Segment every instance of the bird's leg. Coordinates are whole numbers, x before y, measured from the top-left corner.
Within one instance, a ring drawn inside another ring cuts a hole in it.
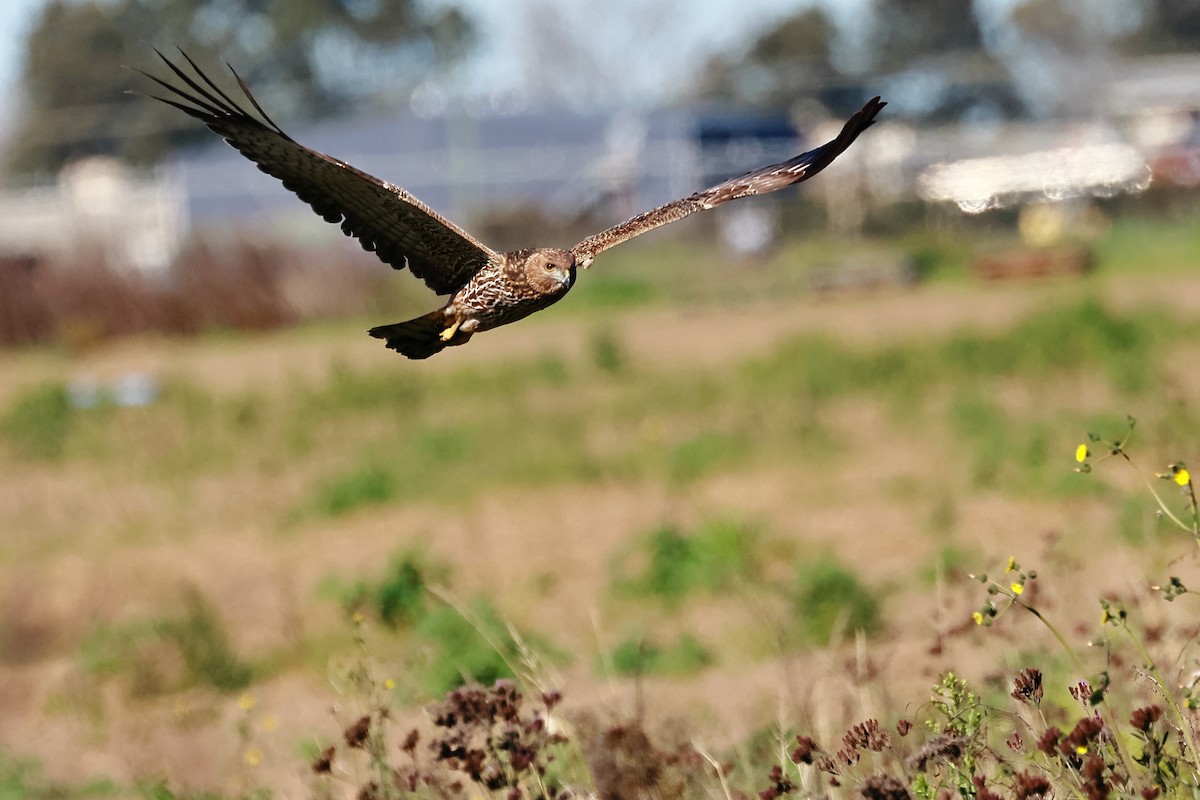
[[[462,323],[461,319],[454,322],[451,326],[447,328],[439,334],[439,338],[444,342],[448,342],[452,339]]]

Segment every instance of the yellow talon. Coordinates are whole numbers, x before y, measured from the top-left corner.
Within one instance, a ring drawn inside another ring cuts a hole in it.
[[[461,324],[461,320],[457,320],[448,328],[443,331],[438,335],[443,342],[449,342],[458,330]]]

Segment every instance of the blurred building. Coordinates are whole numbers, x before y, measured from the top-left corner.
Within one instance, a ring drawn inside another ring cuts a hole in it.
[[[80,161],[63,170],[54,184],[0,191],[0,257],[11,259],[101,260],[115,269],[130,268],[149,273],[163,271],[170,265],[187,230],[186,189],[173,178],[170,169],[147,175],[134,172],[112,159],[99,157]]]
[[[301,142],[402,186],[445,215],[468,223],[496,210],[525,208],[560,217],[579,217],[595,212],[615,221],[702,188],[707,182],[792,156],[800,137],[785,115],[708,113],[689,110],[663,110],[642,114],[591,114],[554,110],[491,115],[447,114],[326,122],[288,132]],[[246,225],[248,220],[269,220],[281,230],[300,239],[338,234],[311,224],[310,212],[277,184],[251,169],[237,152],[216,143],[180,156],[171,166],[173,176],[187,194],[187,217],[196,229]]]
[[[473,227],[491,215],[523,210],[549,218],[618,221],[741,172],[784,159],[837,133],[840,118],[798,132],[787,116],[686,108],[609,114],[562,111],[426,111],[418,104],[405,115],[294,126],[295,139],[401,185],[447,216]],[[860,227],[866,207],[900,201],[947,202],[973,214],[1002,206],[1140,191],[1153,179],[1200,186],[1200,55],[1134,60],[1094,97],[1090,115],[1074,120],[980,122],[919,129],[887,117],[838,161],[838,179],[817,182],[805,192],[825,203],[831,229],[850,233]],[[215,138],[207,145],[180,154],[154,173],[133,174],[110,160],[87,160],[66,169],[55,184],[0,192],[0,259],[101,255],[112,265],[153,272],[167,268],[184,240],[194,234],[272,233],[274,238],[303,246],[340,239],[336,227],[314,224],[311,212],[278,184],[252,168],[241,155]],[[774,197],[719,219],[723,240],[734,250],[751,254],[765,248],[775,236]]]

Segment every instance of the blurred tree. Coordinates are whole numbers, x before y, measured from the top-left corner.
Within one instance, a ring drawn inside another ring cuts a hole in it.
[[[702,96],[763,107],[784,107],[811,96],[838,114],[853,109],[868,93],[886,92],[894,105],[889,111],[930,120],[952,120],[972,113],[1011,117],[1022,112],[1008,74],[985,46],[985,36],[971,4],[962,0],[874,0],[872,18],[854,21],[857,31],[841,30],[819,5],[797,13],[761,35],[741,56],[722,54],[708,61],[700,91]]]
[[[760,36],[743,56],[735,58],[727,54],[720,54],[711,59],[705,68],[699,92],[703,97],[767,108],[784,107],[795,101],[799,94],[811,94],[834,79],[837,74],[832,62],[832,44],[836,31],[827,14],[821,8],[811,8],[784,19],[780,24]]]
[[[1147,18],[1145,0],[1115,0],[1099,4],[1089,0],[1024,0],[1012,8],[1008,23],[1008,34],[997,48],[1016,77],[1028,104],[1035,114],[1084,116],[1092,112],[1101,82],[1121,69],[1118,57],[1121,40],[1145,35]]]
[[[1120,41],[1120,50],[1132,55],[1200,51],[1200,4],[1190,0],[1145,0],[1139,5],[1142,13],[1141,27]]]
[[[1009,117],[1020,115],[1024,111],[1009,73],[986,45],[984,31],[973,4],[959,0],[877,0],[868,48],[870,52],[869,72],[893,77],[888,92],[896,97],[896,111],[932,121],[946,122],[970,116]]]
[[[949,54],[982,55],[986,57],[981,29],[969,3],[962,0],[876,0],[871,47],[872,53],[871,70],[882,73],[893,73],[908,69],[931,58],[940,58]]]
[[[669,72],[680,68],[669,38],[672,27],[689,10],[685,0],[574,0],[568,4],[558,0],[525,0],[508,4],[511,13],[516,15],[521,40],[515,51],[525,90],[538,102],[552,101],[582,107],[635,104],[659,92]]]
[[[397,100],[408,95],[421,75],[462,55],[474,32],[469,20],[455,7],[432,15],[416,0],[116,0],[108,2],[50,0],[28,39],[23,68],[27,108],[9,152],[9,170],[24,173],[51,173],[72,159],[95,154],[113,155],[134,163],[149,163],[161,158],[173,145],[204,134],[170,108],[125,94],[128,90],[151,91],[148,80],[124,66],[133,65],[161,74],[166,72],[149,47],[182,48],[207,67],[228,60],[282,116],[315,118],[337,113],[368,98]]]

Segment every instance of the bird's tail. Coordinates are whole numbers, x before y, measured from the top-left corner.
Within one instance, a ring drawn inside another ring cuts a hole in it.
[[[371,336],[385,340],[388,348],[396,351],[410,359],[426,359],[448,347],[464,344],[471,336],[457,330],[449,342],[441,337],[446,327],[445,317],[441,308],[425,315],[403,322],[374,327],[368,331]]]

